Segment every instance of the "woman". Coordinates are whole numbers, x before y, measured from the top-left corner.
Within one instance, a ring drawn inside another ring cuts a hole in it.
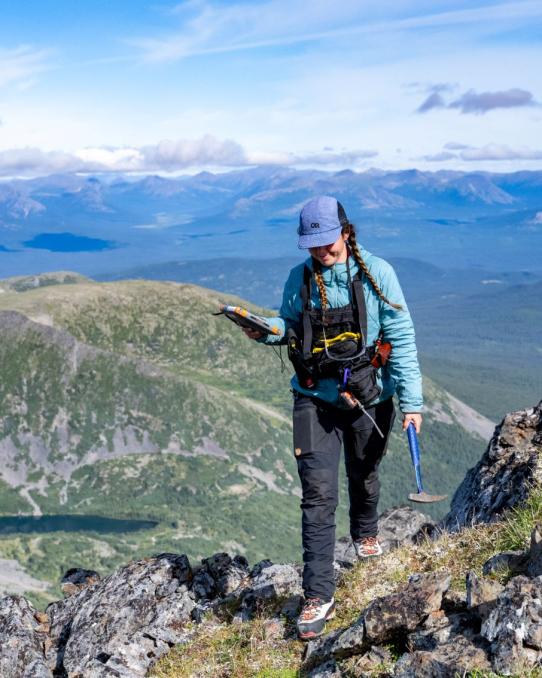
[[[303,584],[305,601],[297,621],[298,636],[303,640],[323,634],[325,623],[334,613],[334,579],[335,511],[338,500],[338,473],[340,450],[344,446],[350,503],[350,533],[359,559],[380,555],[382,551],[377,539],[377,506],[379,495],[378,467],[385,452],[395,416],[392,396],[397,393],[405,430],[411,421],[419,433],[421,425],[422,392],[413,325],[392,265],[362,249],[357,243],[355,229],[348,220],[341,204],[332,196],[320,196],[307,203],[300,213],[298,248],[308,249],[311,256],[306,262],[292,269],[285,286],[279,317],[270,319],[280,330],[280,335],[264,335],[245,328],[246,335],[266,344],[287,343],[296,372],[292,380],[294,398],[293,417],[294,450],[302,487]]]

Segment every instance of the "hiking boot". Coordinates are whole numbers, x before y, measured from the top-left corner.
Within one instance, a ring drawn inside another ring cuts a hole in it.
[[[371,536],[369,537],[364,537],[358,540],[353,541],[354,546],[358,559],[364,559],[382,555],[382,549],[376,536]]]
[[[317,637],[323,633],[326,621],[334,617],[335,613],[335,602],[333,597],[330,602],[325,602],[319,598],[307,598],[305,601],[297,620],[297,625],[298,637],[302,640],[308,640]]]

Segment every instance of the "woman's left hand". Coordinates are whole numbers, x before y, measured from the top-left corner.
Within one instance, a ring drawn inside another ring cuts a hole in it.
[[[403,413],[403,421],[402,426],[403,430],[406,430],[411,421],[415,427],[416,433],[420,433],[422,421],[422,415],[419,413]]]

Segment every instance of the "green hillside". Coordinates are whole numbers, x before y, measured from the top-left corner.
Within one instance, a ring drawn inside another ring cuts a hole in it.
[[[0,460],[0,514],[82,514],[158,521],[156,528],[121,534],[77,532],[19,534],[0,536],[0,558],[18,559],[32,576],[54,582],[67,567],[81,566],[107,570],[131,557],[167,550],[183,552],[196,559],[222,549],[244,553],[251,561],[266,557],[281,561],[301,558],[298,478],[291,446],[289,368],[282,373],[279,359],[270,348],[248,340],[231,321],[212,315],[219,301],[240,301],[193,285],[140,281],[105,283],[80,282],[6,291],[0,295]],[[424,474],[428,488],[450,493],[481,454],[492,424],[426,379],[427,412],[422,440]],[[382,509],[404,501],[414,484],[405,438],[397,423],[383,467]],[[343,479],[337,534],[347,534],[347,505]],[[446,505],[434,508],[442,515]]]

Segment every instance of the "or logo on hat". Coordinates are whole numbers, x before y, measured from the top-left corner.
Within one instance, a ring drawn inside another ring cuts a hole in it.
[[[315,228],[315,229],[320,227],[320,224],[317,222],[313,222],[310,224],[311,228]]]

